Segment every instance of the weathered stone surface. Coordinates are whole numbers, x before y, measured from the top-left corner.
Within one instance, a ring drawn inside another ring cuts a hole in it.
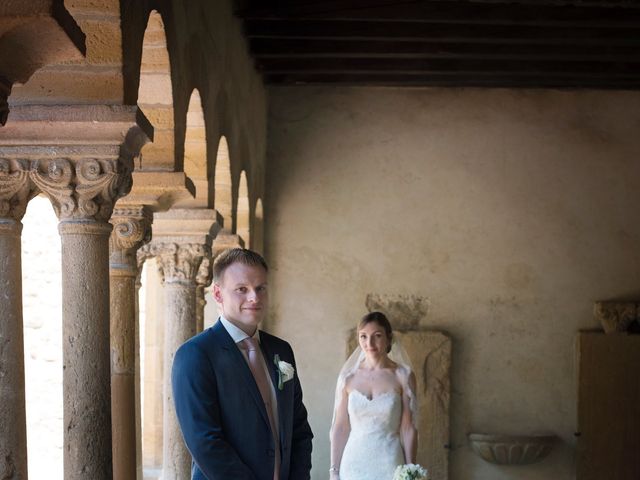
[[[27,480],[27,448],[25,394],[23,329],[22,305],[21,252],[20,234],[23,225],[15,219],[0,218],[0,289],[2,297],[0,304],[0,423],[2,427],[0,434],[0,478],[23,480]]]
[[[110,69],[98,66],[85,66],[63,65],[52,67],[45,67],[34,73],[26,84],[14,84],[11,99],[12,103],[18,104],[27,102],[34,103],[62,103],[71,98],[77,103],[109,103],[116,104],[122,100],[123,81],[121,69],[117,68]]]
[[[122,61],[122,48],[120,19],[118,17],[112,18],[104,17],[97,19],[92,18],[88,19],[81,17],[79,23],[83,31],[86,35],[87,53],[86,61],[90,64],[97,65],[121,65]]]
[[[602,325],[605,333],[622,333],[627,332],[631,324],[640,320],[640,312],[639,303],[631,302],[596,302],[594,306],[594,315]]]
[[[468,437],[474,451],[487,462],[502,465],[525,465],[538,462],[548,455],[557,441],[556,435],[523,435],[519,436],[487,434],[471,433]]]
[[[143,205],[135,206],[131,205],[120,207],[116,207],[110,221],[115,226],[110,238],[110,266],[111,270],[126,270],[128,274],[135,278],[137,274],[137,264],[136,253],[139,247],[151,239],[151,223],[153,218],[151,209]]]
[[[221,253],[225,250],[233,248],[244,248],[244,242],[240,236],[231,233],[229,230],[225,228],[220,231],[214,240],[212,247],[212,253],[214,259]]]
[[[375,294],[372,293],[367,295],[366,302],[367,309],[370,311],[380,311],[396,322],[394,325],[398,328],[413,328],[419,325],[421,320],[425,319],[428,313],[430,303],[429,299],[413,295],[397,295]]]
[[[21,220],[26,210],[28,201],[37,193],[37,189],[29,177],[29,170],[30,166],[29,162],[23,159],[4,159],[0,158],[0,218],[10,218],[16,220]]]
[[[72,480],[91,479],[112,480],[112,447],[110,383],[108,242],[112,227],[106,222],[95,222],[67,220],[60,223],[59,228],[62,241],[62,263],[65,267],[62,272],[63,310],[63,354],[64,364],[63,387],[65,399],[63,420],[65,426],[64,447],[65,479]]]

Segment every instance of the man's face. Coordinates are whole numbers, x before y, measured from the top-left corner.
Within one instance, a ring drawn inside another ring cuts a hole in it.
[[[258,325],[266,315],[268,303],[267,280],[267,272],[260,266],[251,266],[236,262],[226,268],[219,283],[213,285],[213,297],[221,307],[222,313],[225,318],[249,335],[253,335]]]

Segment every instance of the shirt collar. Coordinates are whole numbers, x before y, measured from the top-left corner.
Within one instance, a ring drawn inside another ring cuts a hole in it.
[[[219,319],[224,327],[232,338],[235,343],[238,343],[249,337],[245,332],[236,326],[224,317],[224,316],[220,316]],[[260,340],[259,329],[258,328],[252,337],[260,344]]]

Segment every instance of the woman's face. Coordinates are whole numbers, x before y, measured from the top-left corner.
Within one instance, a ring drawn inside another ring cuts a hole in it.
[[[381,355],[386,355],[389,344],[389,340],[383,327],[376,322],[369,322],[358,331],[358,338],[360,346],[367,356],[377,357]]]

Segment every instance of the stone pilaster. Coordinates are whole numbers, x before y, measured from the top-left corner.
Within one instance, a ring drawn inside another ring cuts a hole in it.
[[[135,480],[137,467],[137,442],[136,427],[137,423],[136,382],[136,333],[137,293],[136,282],[139,272],[136,254],[139,247],[150,240],[152,216],[150,208],[144,206],[127,205],[122,207],[116,207],[111,218],[111,222],[114,228],[110,238],[110,309],[111,367],[111,399],[113,446],[113,480]]]
[[[24,359],[22,304],[21,246],[22,218],[25,212],[28,201],[34,194],[33,186],[29,180],[27,160],[0,159],[0,286],[3,296],[0,306],[0,424],[2,428],[0,432],[0,478],[9,478],[17,480],[27,480],[27,458]]]

